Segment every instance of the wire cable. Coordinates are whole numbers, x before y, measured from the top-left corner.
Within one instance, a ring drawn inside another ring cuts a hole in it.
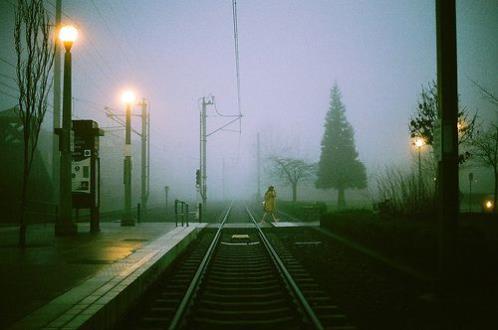
[[[241,99],[240,76],[240,72],[239,51],[238,28],[237,4],[236,0],[232,0],[232,8],[233,22],[234,44],[235,57],[236,71],[237,96],[237,102],[239,115],[241,115]]]

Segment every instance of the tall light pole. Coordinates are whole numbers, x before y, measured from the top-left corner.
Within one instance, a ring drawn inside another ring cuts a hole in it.
[[[425,141],[424,139],[419,137],[415,139],[414,144],[417,150],[418,156],[418,195],[419,199],[421,197],[422,189],[422,176],[421,157],[421,148],[425,145]]]
[[[469,183],[469,213],[473,212],[472,211],[472,185],[474,177],[473,173],[471,171],[468,175]]]
[[[60,128],[61,123],[61,46],[55,41],[54,67],[53,84],[53,129]],[[54,133],[52,144],[52,180],[54,187],[59,184],[59,174],[60,170],[59,161],[59,151],[58,138]],[[62,0],[56,0],[55,29],[57,38],[58,36],[61,22]],[[55,199],[58,200],[58,192],[55,192]]]
[[[257,136],[257,194],[256,198],[258,203],[261,199],[261,192],[260,181],[261,183],[260,174],[260,135],[258,131]]]
[[[131,91],[125,91],[122,96],[122,100],[125,105],[125,113],[126,111],[125,120],[125,136],[124,159],[124,206],[123,215],[121,221],[121,226],[135,226],[135,220],[133,217],[131,209],[132,198],[131,173],[132,168],[131,157],[132,152],[131,141],[131,116],[132,106],[135,101],[135,94]]]
[[[200,171],[201,177],[200,188],[200,192],[202,200],[202,206],[204,211],[206,210],[207,198],[207,176],[206,151],[207,138],[206,125],[207,125],[206,121],[207,115],[206,116],[207,106],[213,104],[213,99],[211,98],[207,100],[204,96],[202,99],[202,107],[200,115]]]
[[[60,29],[59,36],[65,47],[64,64],[63,91],[63,103],[62,128],[55,131],[59,136],[60,162],[60,183],[58,216],[55,227],[55,235],[68,235],[77,233],[77,226],[72,220],[72,161],[71,138],[72,125],[71,102],[72,98],[71,81],[71,48],[77,37],[78,32],[74,26],[65,26]]]

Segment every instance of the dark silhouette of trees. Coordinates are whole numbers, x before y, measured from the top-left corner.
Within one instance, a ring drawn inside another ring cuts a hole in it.
[[[494,177],[494,211],[498,212],[496,205],[498,200],[498,126],[494,125],[490,125],[488,129],[477,135],[472,141],[471,145],[471,149],[473,156],[474,161],[478,163],[479,165],[492,168]]]
[[[323,189],[335,188],[338,192],[338,207],[342,209],[345,205],[345,190],[349,188],[356,188],[361,189],[367,186],[366,172],[364,164],[358,160],[358,153],[355,146],[354,137],[354,131],[351,125],[347,120],[345,113],[345,107],[341,100],[341,93],[336,83],[331,91],[330,98],[330,107],[325,119],[325,130],[321,144],[321,153],[320,160],[318,164],[317,179],[314,185],[318,188]]]
[[[437,134],[439,120],[438,99],[436,82],[432,81],[425,87],[423,86],[417,106],[417,112],[411,119],[409,125],[410,134],[412,138],[420,137],[424,139],[425,143],[435,148],[438,148],[436,134]],[[458,124],[459,146],[466,147],[468,146],[477,129],[476,122],[477,114],[472,115],[464,108],[460,108],[458,115]],[[459,155],[459,163],[462,164],[471,157],[471,153],[467,150],[463,150]]]
[[[488,167],[492,168],[494,177],[494,212],[498,214],[498,209],[497,205],[498,199],[498,125],[492,124],[482,132],[478,132],[471,142],[471,148],[474,159],[476,163],[484,167]],[[477,82],[473,80],[471,80],[490,104],[498,107],[498,97],[488,89]]]
[[[268,158],[272,163],[272,169],[273,175],[281,179],[283,183],[291,186],[292,190],[292,201],[295,202],[297,201],[297,189],[299,184],[305,182],[313,177],[315,173],[316,166],[301,159],[286,157],[272,156]]]
[[[15,23],[14,34],[15,48],[17,56],[16,75],[19,92],[18,107],[18,113],[23,135],[23,180],[22,184],[19,237],[19,245],[23,248],[26,244],[26,221],[25,217],[27,202],[29,177],[39,136],[41,126],[47,110],[47,98],[51,88],[51,70],[54,62],[55,46],[52,33],[53,28],[42,0],[19,0],[15,14]]]

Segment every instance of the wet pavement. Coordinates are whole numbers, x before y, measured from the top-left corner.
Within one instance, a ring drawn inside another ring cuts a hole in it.
[[[141,223],[134,227],[121,227],[119,223],[101,223],[101,233],[95,234],[90,234],[88,224],[78,224],[79,235],[68,237],[54,237],[54,229],[52,224],[29,226],[27,238],[28,247],[20,250],[17,246],[17,227],[0,227],[0,234],[0,316],[0,328],[4,328],[21,319],[38,308],[48,303],[60,295],[77,286],[97,273],[101,274],[118,267],[126,267],[126,263],[120,262],[127,259],[145,246],[176,228],[173,223]]]

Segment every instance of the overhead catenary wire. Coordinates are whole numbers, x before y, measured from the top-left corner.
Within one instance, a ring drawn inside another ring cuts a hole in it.
[[[96,4],[94,0],[91,0],[91,2],[101,20],[104,24],[105,27],[111,36],[113,40],[114,43],[118,46],[119,50],[119,54],[123,55],[123,57],[129,66],[132,67],[131,62],[129,58],[124,51],[124,50],[120,42],[118,42],[118,38],[117,37],[110,28],[110,27],[107,22],[109,22],[103,16],[99,8]]]
[[[236,71],[237,97],[237,101],[239,114],[240,118],[239,119],[239,134],[237,150],[237,164],[239,164],[240,156],[241,135],[242,131],[242,124],[241,97],[240,74],[239,46],[238,29],[238,21],[237,2],[236,0],[232,0],[232,12],[233,20],[234,42],[235,59]]]
[[[243,114],[241,113],[241,98],[240,75],[240,70],[239,51],[238,28],[237,0],[232,0],[232,10],[233,22],[234,44],[235,59],[236,73],[237,97],[237,103],[239,115]]]

